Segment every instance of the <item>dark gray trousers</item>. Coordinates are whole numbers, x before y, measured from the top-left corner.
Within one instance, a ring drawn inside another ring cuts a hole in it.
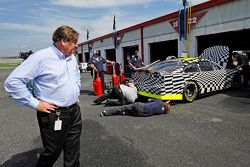
[[[37,117],[39,125],[42,140],[43,144],[44,150],[40,155],[36,167],[52,167],[55,162],[58,159],[63,149],[64,153],[64,167],[79,167],[80,165],[79,161],[80,151],[80,139],[82,127],[81,111],[79,105],[74,105],[76,106],[69,110],[57,110],[61,112],[59,117],[62,122],[62,127],[60,131],[55,131],[54,128],[55,121],[58,118],[55,112],[51,113],[37,112]]]
[[[93,101],[98,104],[99,104],[104,101],[108,99],[118,99],[118,101],[109,101],[109,104],[106,105],[114,106],[118,106],[123,105],[127,103],[127,101],[124,97],[119,87],[120,86],[115,86],[117,87],[113,87],[108,94],[105,94],[99,97],[95,100]]]
[[[114,107],[108,110],[106,110],[106,116],[117,115],[125,115],[123,114],[130,115],[139,116],[143,116],[143,114],[144,104],[140,102],[136,102],[136,103],[125,105],[117,107]]]

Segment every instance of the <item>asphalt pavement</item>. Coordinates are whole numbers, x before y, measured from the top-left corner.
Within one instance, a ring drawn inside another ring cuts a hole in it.
[[[250,88],[242,88],[238,90],[229,90],[203,97],[192,103],[172,102],[171,114],[167,115],[161,115],[149,117],[116,116],[108,117],[99,117],[99,112],[105,108],[103,105],[96,105],[92,103],[95,98],[92,89],[92,79],[89,73],[82,73],[82,89],[80,98],[80,103],[83,122],[83,129],[81,137],[81,149],[80,162],[82,167],[164,167],[169,166],[202,167],[219,166],[221,167],[250,166]],[[36,115],[36,111],[26,107],[18,105],[3,89],[3,83],[6,78],[12,69],[0,69],[0,167],[33,167],[37,158],[37,154],[42,151],[42,147]],[[62,154],[54,167],[63,167]],[[108,75],[107,80],[111,78]]]

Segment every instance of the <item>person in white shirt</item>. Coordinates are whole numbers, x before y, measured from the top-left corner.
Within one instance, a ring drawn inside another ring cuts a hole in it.
[[[117,106],[134,103],[138,96],[137,95],[137,89],[135,85],[131,80],[128,84],[129,85],[124,85],[122,84],[118,86],[114,87],[110,90],[108,94],[105,94],[99,97],[95,100],[94,99],[94,103],[99,104],[100,104],[104,101],[107,100],[105,104],[105,106]],[[111,99],[118,99],[118,101],[110,100]]]

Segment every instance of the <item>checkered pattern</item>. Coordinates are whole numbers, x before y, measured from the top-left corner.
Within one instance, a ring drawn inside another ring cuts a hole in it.
[[[227,62],[228,64],[229,52],[229,47],[225,46],[212,46],[214,47],[210,47],[204,50],[202,54],[200,56],[201,58],[210,60],[211,61],[215,62],[221,66],[225,68],[226,68]]]
[[[142,72],[144,73],[136,73],[134,74],[132,79],[136,81],[138,89],[139,87],[140,89],[138,90],[145,92],[149,92],[154,94],[158,94],[165,93],[161,91],[162,85],[162,81],[164,77],[159,74],[154,74],[146,73]]]
[[[186,83],[191,80],[196,82],[199,88],[199,93],[202,94],[214,91],[225,89],[230,87],[231,86],[231,82],[236,71],[236,70],[225,69],[221,68],[223,69],[212,71],[191,72],[187,73],[183,72],[175,73],[162,72],[159,74],[151,74],[143,72],[138,72],[133,75],[133,79],[138,82],[137,83],[138,90],[144,92],[157,95],[161,95],[162,96],[168,94],[182,94]]]

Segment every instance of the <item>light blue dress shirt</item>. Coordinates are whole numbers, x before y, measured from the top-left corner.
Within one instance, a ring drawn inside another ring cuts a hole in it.
[[[78,101],[78,97],[80,93],[80,72],[78,66],[77,61],[74,55],[72,55],[66,58],[54,45],[50,47],[39,51],[31,55],[14,70],[8,77],[5,82],[5,89],[18,103],[34,108],[34,109],[38,106],[39,100],[45,101],[52,104],[62,107],[70,106]],[[31,93],[26,86],[32,79],[34,83],[33,91],[34,89],[34,97]]]

